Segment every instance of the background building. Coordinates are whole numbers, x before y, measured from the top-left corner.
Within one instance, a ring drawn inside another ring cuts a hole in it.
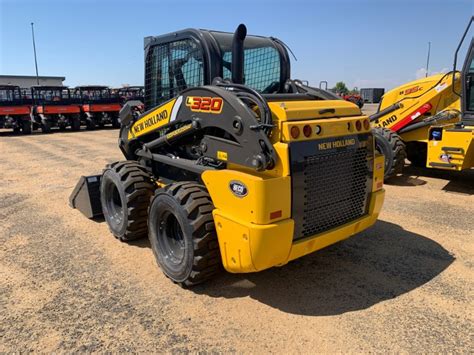
[[[37,80],[36,76],[16,75],[0,75],[0,85],[7,85],[5,84],[13,85],[17,85],[21,87],[26,88],[37,85]],[[65,80],[65,77],[55,76],[39,76],[39,85],[63,85],[63,81]]]

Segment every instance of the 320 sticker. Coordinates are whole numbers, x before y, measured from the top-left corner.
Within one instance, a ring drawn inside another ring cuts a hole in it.
[[[221,113],[223,106],[223,99],[219,97],[206,97],[188,96],[186,102],[186,106],[188,106],[191,111],[198,112],[204,112],[208,113],[217,114]]]

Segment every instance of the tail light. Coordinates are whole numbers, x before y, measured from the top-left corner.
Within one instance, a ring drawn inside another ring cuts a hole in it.
[[[309,125],[305,125],[303,129],[303,133],[305,137],[310,137],[312,133],[312,129],[311,128]]]
[[[365,130],[369,130],[370,128],[370,124],[368,120],[366,118],[363,123],[364,128]]]
[[[299,137],[300,133],[300,129],[296,126],[292,126],[290,130],[291,137],[294,139],[297,139]]]

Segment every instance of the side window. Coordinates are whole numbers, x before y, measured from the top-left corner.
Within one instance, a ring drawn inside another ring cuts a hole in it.
[[[257,48],[249,48],[244,50],[244,77],[246,85],[260,92],[272,92],[272,87],[279,85],[280,79],[280,59],[278,51],[272,47],[259,47]],[[225,52],[223,56],[223,74],[224,78],[231,78],[231,73],[230,69],[231,61],[231,52]]]
[[[467,110],[470,111],[474,111],[474,48],[471,52],[471,61],[469,66],[468,67],[468,71],[466,74],[466,86]]]
[[[168,58],[168,46],[166,45],[156,45],[149,50],[146,60],[145,67],[145,83],[146,91],[145,104],[147,108],[153,107],[164,101],[163,98],[163,94],[169,96],[169,87],[168,66],[167,62]]]
[[[145,102],[147,109],[158,105],[176,96],[182,91],[187,88],[203,85],[204,80],[202,51],[194,40],[188,39],[157,45],[150,49],[146,63],[145,89],[146,93]]]

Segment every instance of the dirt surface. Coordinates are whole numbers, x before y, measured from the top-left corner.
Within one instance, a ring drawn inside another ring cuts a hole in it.
[[[377,224],[368,230],[350,239],[282,267],[255,274],[243,275],[224,274],[210,283],[186,291],[167,280],[157,266],[147,240],[127,244],[114,240],[105,223],[88,220],[77,211],[68,208],[68,197],[79,176],[100,172],[106,163],[123,158],[116,144],[118,130],[104,130],[91,132],[40,134],[16,136],[0,131],[0,219],[0,351],[173,351],[304,352],[470,352],[473,345],[474,172],[455,174],[412,169],[388,186],[385,206]]]

